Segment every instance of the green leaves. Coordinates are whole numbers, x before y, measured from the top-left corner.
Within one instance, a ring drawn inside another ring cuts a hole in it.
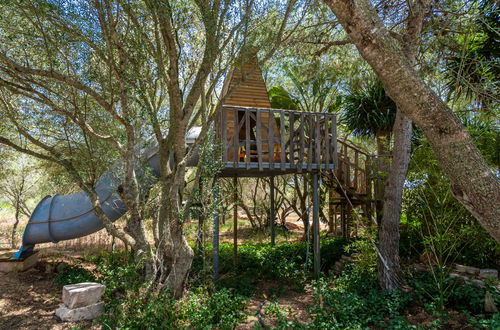
[[[396,104],[392,100],[385,92],[383,85],[380,81],[374,81],[364,88],[357,90],[351,90],[350,94],[345,97],[341,114],[340,123],[344,125],[355,135],[373,137],[380,134],[385,134],[392,131],[393,126],[397,109]]]

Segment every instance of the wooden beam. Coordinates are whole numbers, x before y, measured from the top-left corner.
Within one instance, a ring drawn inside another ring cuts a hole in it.
[[[271,110],[269,114],[268,123],[268,128],[269,132],[268,137],[269,159],[269,162],[272,169],[274,169],[274,130],[273,130],[275,122],[274,118],[274,114],[272,110]]]
[[[261,129],[262,131],[262,117],[261,119],[262,112],[258,109],[256,109],[256,136],[257,142],[256,140],[257,146],[257,151],[258,155],[257,155],[259,167],[259,171],[263,171],[263,164],[262,166],[263,161],[262,138]]]

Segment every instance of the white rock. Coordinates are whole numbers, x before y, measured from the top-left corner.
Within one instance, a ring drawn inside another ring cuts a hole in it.
[[[473,275],[479,274],[480,270],[480,269],[475,267],[467,266],[456,264],[455,268],[457,272],[470,274]]]
[[[105,286],[101,284],[92,282],[84,282],[82,283],[67,285],[63,287],[63,293],[62,298],[65,305],[70,309],[82,307],[94,304],[100,301],[105,289]]]
[[[98,317],[103,313],[104,309],[104,302],[97,302],[99,303],[92,304],[88,306],[78,308],[70,309],[66,305],[62,304],[55,312],[58,317],[63,321],[68,322],[74,322],[84,320],[90,320],[94,319]]]
[[[481,269],[479,273],[479,277],[482,278],[494,278],[494,279],[498,278],[498,271],[495,269]]]
[[[469,279],[465,276],[463,276],[457,273],[450,273],[449,276],[451,278],[457,278],[463,280],[467,280]]]

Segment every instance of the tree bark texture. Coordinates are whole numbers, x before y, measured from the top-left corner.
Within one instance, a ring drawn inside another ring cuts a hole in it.
[[[394,143],[392,154],[392,163],[386,183],[384,194],[383,213],[379,233],[379,244],[380,258],[378,262],[378,275],[380,286],[387,290],[394,290],[401,285],[399,248],[400,236],[400,222],[404,184],[408,169],[411,153],[412,121],[398,109],[393,129]],[[405,35],[403,37],[403,51],[412,66],[416,66],[416,57],[421,38],[421,33],[425,17],[430,5],[430,0],[413,0],[408,2],[409,15],[407,19]]]
[[[399,275],[400,271],[399,248],[400,234],[399,230],[404,183],[410,159],[412,128],[412,121],[398,110],[396,117],[393,130],[394,134],[394,140],[392,164],[386,183],[384,195],[382,220],[379,229],[379,250],[381,257],[385,260],[379,260],[378,267],[379,281],[382,288],[388,290],[393,290],[399,287],[401,283]]]
[[[430,144],[440,165],[451,180],[453,194],[473,215],[495,240],[500,241],[500,183],[479,152],[467,131],[450,109],[426,84],[411,64],[398,43],[384,26],[369,0],[325,0],[326,4],[331,8],[364,59],[370,64],[385,87],[387,93],[395,102],[400,110],[422,129]]]

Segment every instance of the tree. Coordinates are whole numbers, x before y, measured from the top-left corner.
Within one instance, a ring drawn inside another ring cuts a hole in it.
[[[22,216],[29,217],[30,213],[27,203],[29,199],[37,196],[36,184],[39,179],[38,171],[34,165],[26,155],[14,155],[11,151],[8,156],[6,153],[2,154],[4,161],[1,168],[2,175],[0,177],[0,194],[5,198],[7,202],[14,210],[14,222],[11,231],[11,248],[16,249],[18,243],[17,238],[17,230]]]
[[[401,47],[384,25],[371,3],[366,0],[331,0],[324,2],[330,7],[364,59],[370,64],[384,85],[387,92],[397,105],[399,110],[407,116],[420,127],[429,141],[440,164],[451,180],[454,195],[475,217],[496,241],[500,242],[500,221],[498,204],[500,206],[500,184],[474,145],[468,133],[450,109],[422,79],[404,53]]]
[[[391,167],[388,176],[384,193],[383,210],[379,233],[379,244],[378,248],[380,255],[378,262],[379,283],[383,289],[393,290],[401,286],[399,253],[400,223],[404,185],[410,160],[412,133],[412,122],[405,114],[398,110],[396,116],[393,128],[394,142]],[[431,2],[427,0],[408,1],[408,15],[405,32],[403,32],[402,45],[403,51],[411,65],[416,66],[416,57],[424,19]]]
[[[0,143],[16,150],[57,164],[65,169],[72,181],[90,197],[96,214],[109,232],[132,246],[137,260],[144,262],[149,288],[169,289],[175,297],[181,296],[194,254],[183,236],[184,209],[183,202],[187,161],[201,146],[222,101],[214,93],[236,53],[246,46],[262,48],[264,61],[271,56],[282,39],[287,37],[286,31],[288,19],[296,6],[293,0],[277,9],[250,1],[182,1],[174,2],[150,0],[126,2],[93,0],[89,2],[71,2],[55,3],[51,1],[28,2],[16,1],[0,7],[4,14],[0,22],[0,65],[1,113],[16,131],[30,142],[26,147],[19,145],[16,138],[0,135]],[[119,159],[122,183],[117,189],[128,211],[127,222],[124,230],[113,225],[105,215],[94,187],[95,180],[102,171],[96,170],[97,175],[88,175],[86,168],[105,168],[115,157]],[[144,222],[144,208],[147,198],[148,174],[138,163],[137,149],[151,135],[158,148],[160,160],[159,205],[153,222],[154,243],[149,241]],[[200,137],[194,145],[186,150],[185,139],[188,131],[197,122],[203,123]],[[271,14],[259,16],[268,9]]]

